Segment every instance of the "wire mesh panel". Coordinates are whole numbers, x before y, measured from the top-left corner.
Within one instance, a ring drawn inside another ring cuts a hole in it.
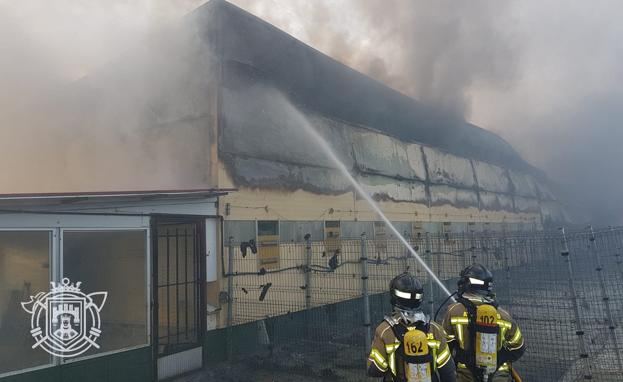
[[[391,309],[388,293],[389,281],[398,274],[409,272],[419,278],[425,287],[425,312],[433,318],[438,311],[440,321],[448,301],[446,290],[454,291],[460,270],[471,264],[480,262],[494,272],[496,299],[516,319],[526,341],[527,351],[515,367],[526,381],[577,381],[589,378],[602,381],[620,380],[623,333],[619,325],[623,312],[623,228],[614,228],[595,231],[588,229],[575,232],[473,232],[420,233],[406,239],[421,258],[414,257],[399,239],[378,236],[320,241],[278,243],[278,267],[264,268],[257,255],[233,239],[230,262],[226,256],[230,309],[228,342],[237,342],[236,332],[244,333],[245,347],[232,345],[231,356],[234,364],[266,370],[274,375],[290,375],[293,379],[318,380],[339,379],[349,381],[367,380],[365,369],[368,340],[375,327]],[[422,261],[440,278],[441,286],[425,271]],[[254,351],[249,351],[248,341],[255,343]],[[247,362],[251,354],[256,362]]]

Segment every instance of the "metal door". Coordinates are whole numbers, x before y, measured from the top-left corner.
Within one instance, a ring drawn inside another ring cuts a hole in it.
[[[203,248],[205,248],[204,223],[194,218],[156,218],[152,226],[153,234],[153,284],[154,304],[153,321],[154,354],[157,361],[157,371],[158,379],[164,379],[202,367],[202,340],[203,326],[202,313],[204,309],[203,299],[204,279]]]

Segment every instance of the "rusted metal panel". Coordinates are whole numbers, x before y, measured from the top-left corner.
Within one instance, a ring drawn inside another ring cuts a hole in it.
[[[501,194],[490,192],[484,191],[480,191],[481,208],[487,210],[498,210],[513,211],[513,198],[509,195]]]
[[[536,181],[531,175],[520,172],[509,170],[508,172],[512,183],[514,187],[514,194],[526,197],[533,197],[533,198],[538,196],[537,191]]]
[[[426,169],[424,155],[422,151],[422,146],[417,144],[407,144],[406,147],[409,164],[411,168],[414,172],[417,178],[423,180],[427,180],[427,171]]]
[[[510,180],[504,168],[480,161],[473,160],[474,167],[479,188],[488,191],[502,193],[511,193]]]
[[[414,157],[413,162],[416,167],[413,168],[410,161],[406,144],[388,136],[370,131],[356,130],[350,127],[347,133],[351,140],[357,168],[363,172],[377,174],[404,179],[426,180],[425,169],[420,157],[419,161],[413,149],[409,150]]]
[[[303,189],[314,192],[329,194],[342,193],[350,190],[350,185],[343,175],[336,170],[319,167],[304,166],[284,163],[268,160],[228,155],[222,159],[230,169],[230,173],[236,185],[240,185],[252,187],[263,187],[271,189],[279,189],[290,190]]]
[[[366,191],[370,193],[376,200],[391,200],[399,202],[412,202],[426,204],[427,200],[424,183],[418,182],[401,181],[391,178],[380,176],[360,176],[358,179]]]
[[[245,91],[223,90],[222,112],[224,125],[221,129],[220,142],[220,148],[221,152],[263,159],[278,162],[333,168],[337,167],[316,144],[312,144],[311,139],[300,124],[305,122],[297,115],[292,115],[289,108],[284,106],[279,97],[269,97],[263,88],[252,88]],[[319,119],[308,120],[326,140],[332,146],[333,150],[348,169],[353,167],[350,145],[344,138],[340,127],[335,125],[331,126],[325,123],[326,119]]]
[[[468,159],[460,157],[428,147],[424,147],[423,150],[427,162],[429,175],[431,183],[454,185],[466,188],[471,188],[475,186],[472,166]]]
[[[478,207],[478,197],[476,191],[464,189],[460,189],[444,185],[430,185],[430,191],[431,205],[437,206],[442,205],[449,205],[460,208]]]

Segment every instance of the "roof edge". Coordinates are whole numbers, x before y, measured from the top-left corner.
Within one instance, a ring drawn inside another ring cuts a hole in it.
[[[157,196],[164,197],[203,195],[210,196],[217,196],[224,195],[238,190],[235,188],[225,188],[221,189],[213,188],[206,189],[164,190],[141,190],[113,191],[69,192],[47,193],[22,193],[0,194],[0,200],[22,200],[45,199],[85,198],[112,198],[132,196],[147,197]]]

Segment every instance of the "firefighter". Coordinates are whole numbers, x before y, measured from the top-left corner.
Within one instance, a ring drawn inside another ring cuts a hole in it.
[[[520,358],[524,352],[525,348],[521,332],[517,324],[508,312],[498,306],[493,291],[493,276],[489,270],[480,264],[473,264],[462,271],[458,282],[457,301],[449,306],[443,320],[443,326],[448,336],[448,341],[457,369],[457,382],[484,382],[488,381],[501,382],[513,381],[517,375],[512,369],[512,363]]]
[[[421,309],[423,297],[423,288],[421,284],[415,277],[405,273],[394,278],[390,284],[390,293],[393,310],[391,316],[386,316],[376,329],[367,364],[369,376],[381,378],[385,381],[406,382],[456,382],[455,366],[450,354],[450,350],[446,342],[446,335],[440,325],[430,321]]]

